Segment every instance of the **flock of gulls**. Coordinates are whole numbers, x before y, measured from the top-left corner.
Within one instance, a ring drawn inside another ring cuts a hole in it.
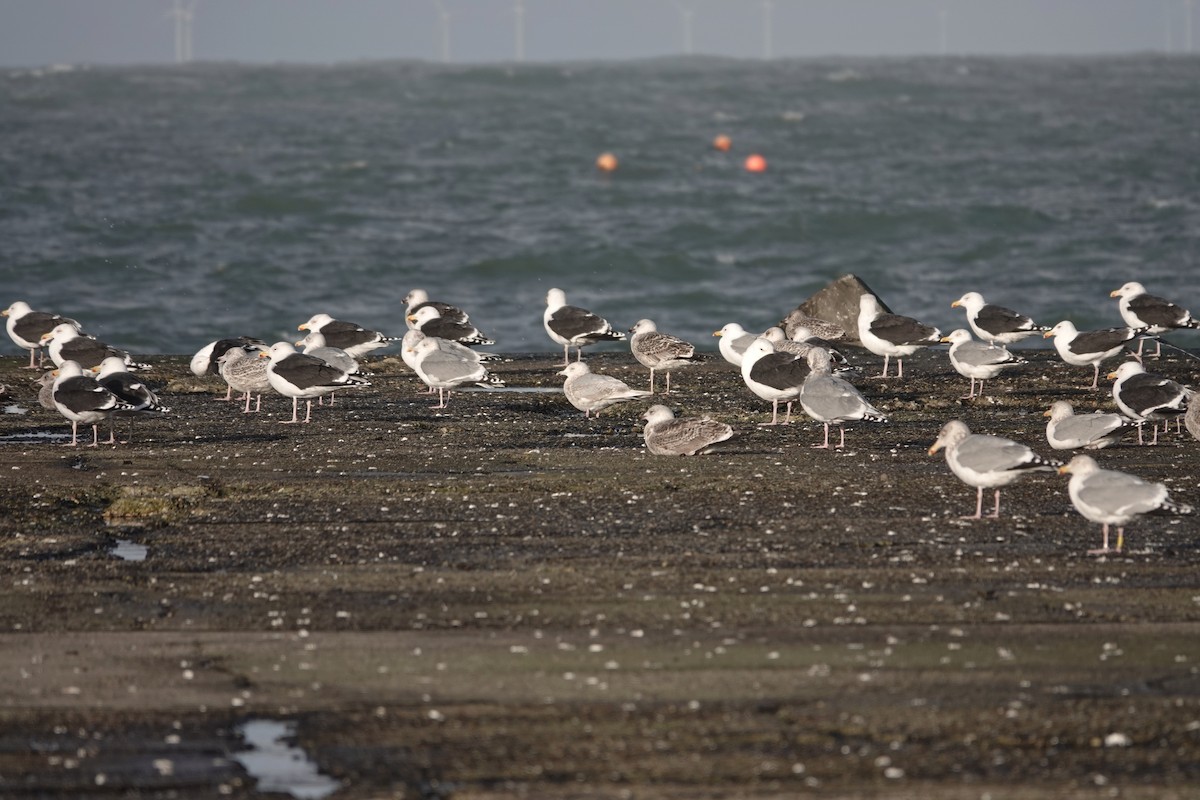
[[[1145,339],[1156,340],[1156,356],[1161,354],[1161,333],[1200,326],[1187,310],[1130,282],[1112,292],[1125,325],[1081,332],[1068,320],[1046,328],[1014,310],[987,303],[979,293],[969,292],[950,305],[965,310],[967,326],[944,335],[935,327],[885,310],[873,294],[861,293],[853,335],[836,323],[796,311],[760,335],[731,322],[715,332],[721,357],[737,367],[749,392],[772,405],[770,425],[790,423],[794,404],[825,429],[819,448],[844,448],[846,423],[889,421],[850,380],[859,374],[840,348],[854,341],[883,360],[881,377],[886,378],[894,358],[896,379],[903,379],[903,359],[924,347],[948,343],[950,364],[971,383],[966,399],[982,395],[984,382],[1025,361],[1006,347],[1033,335],[1051,339],[1063,362],[1094,369],[1090,388],[1099,388],[1100,365],[1127,352],[1132,357],[1109,374],[1116,413],[1075,414],[1070,402],[1058,400],[1047,411],[1046,439],[1053,450],[1100,450],[1136,431],[1139,444],[1146,443],[1145,425],[1152,429],[1151,445],[1180,421],[1200,440],[1200,403],[1190,403],[1193,390],[1143,367]],[[293,400],[291,424],[311,421],[313,400],[335,402],[335,393],[371,385],[360,360],[371,351],[400,342],[404,362],[438,397],[438,409],[446,407],[451,391],[467,385],[504,386],[486,366],[500,357],[474,348],[492,343],[463,310],[415,289],[405,297],[408,331],[399,339],[319,313],[297,327],[307,333],[300,341],[271,343],[245,336],[216,340],[197,352],[190,365],[196,376],[219,375],[228,385],[227,399],[240,392],[245,414],[260,409],[261,394],[271,391]],[[952,474],[978,490],[974,518],[982,518],[985,488],[996,490],[991,518],[1000,514],[1000,488],[1033,471],[1054,471],[1070,476],[1068,495],[1080,515],[1103,526],[1103,546],[1091,553],[1121,552],[1126,523],[1148,512],[1191,514],[1193,508],[1170,499],[1166,486],[1102,467],[1089,455],[1076,455],[1068,462],[1042,457],[1024,443],[973,432],[959,419],[946,422],[928,454],[943,451]],[[99,424],[114,417],[164,413],[169,411],[136,373],[145,368],[126,352],[86,335],[77,320],[34,309],[20,300],[2,311],[11,340],[30,353],[29,369],[43,370],[47,354],[55,367],[42,373],[39,401],[71,422],[71,446],[77,446],[79,424],[93,426],[93,446],[100,444]],[[583,347],[628,338],[598,314],[567,303],[565,292],[556,288],[548,292],[542,321],[549,339],[563,347],[563,393],[587,418],[616,403],[653,399],[657,374],[670,395],[672,374],[704,360],[693,344],[642,319],[627,332],[632,355],[650,372],[648,389],[633,388],[616,377],[592,372],[582,360]],[[653,455],[706,454],[735,435],[730,425],[707,417],[676,417],[668,406],[655,403],[643,414],[645,447]],[[830,442],[830,426],[838,426],[838,444]],[[1115,545],[1110,547],[1110,526],[1118,529]],[[106,444],[117,443],[112,429]]]

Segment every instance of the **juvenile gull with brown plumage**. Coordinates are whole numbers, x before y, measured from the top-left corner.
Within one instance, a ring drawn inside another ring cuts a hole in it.
[[[654,394],[654,383],[655,371],[659,370],[665,373],[665,394],[669,394],[671,371],[700,363],[704,358],[696,352],[694,345],[676,336],[658,331],[656,324],[651,319],[641,319],[630,330],[630,343],[631,351],[636,360],[650,370],[650,392]]]
[[[712,452],[714,446],[731,438],[734,434],[731,426],[708,417],[686,417],[676,418],[671,410],[663,405],[650,406],[642,418],[647,422],[642,432],[648,452],[657,455],[673,456],[680,455],[697,455]]]

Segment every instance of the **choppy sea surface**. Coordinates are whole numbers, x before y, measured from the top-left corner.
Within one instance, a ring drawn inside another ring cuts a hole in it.
[[[214,64],[0,71],[0,308],[17,299],[76,318],[101,339],[141,353],[190,353],[212,339],[245,333],[271,340],[295,336],[296,326],[318,311],[399,335],[404,329],[402,297],[414,286],[466,308],[502,352],[554,351],[540,324],[545,294],[553,286],[624,328],[650,316],[660,328],[712,346],[711,331],[730,321],[760,330],[841,273],[859,274],[896,310],[951,329],[963,320],[948,304],[970,289],[1048,323],[1069,317],[1082,327],[1120,324],[1110,292],[1129,279],[1200,311],[1200,59],[1148,55],[1122,58],[730,61],[700,58],[605,64],[466,66],[397,62],[311,67]],[[748,173],[741,162],[752,151],[769,159],[766,173]],[[608,150],[621,160],[614,174],[598,173],[594,160]],[[732,137],[731,153],[711,148],[717,133]],[[5,336],[0,352],[18,353]]]

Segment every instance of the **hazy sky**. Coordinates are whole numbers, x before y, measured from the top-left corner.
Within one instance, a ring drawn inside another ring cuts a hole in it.
[[[773,0],[773,52],[776,57],[842,55],[900,55],[938,53],[941,48],[943,10],[949,52],[971,54],[1081,54],[1184,50],[1188,39],[1184,30],[1189,0]],[[392,58],[437,60],[441,54],[437,0],[183,0],[196,3],[193,31],[194,59],[251,62],[331,62]],[[684,52],[683,9],[690,9],[695,53],[754,58],[764,54],[763,0],[525,0],[525,50],[528,61],[647,58]],[[172,0],[0,0],[0,66],[31,66],[58,63],[119,64],[169,62],[175,59],[174,24],[168,15]],[[461,62],[510,61],[515,55],[515,0],[441,0],[450,14],[450,60]],[[1200,4],[1192,0],[1192,30],[1200,29]]]

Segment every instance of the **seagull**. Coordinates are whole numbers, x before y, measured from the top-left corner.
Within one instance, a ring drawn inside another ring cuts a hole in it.
[[[254,354],[268,350],[268,345],[264,341],[253,337],[241,336],[213,341],[201,348],[192,358],[189,367],[191,372],[198,377],[202,378],[210,374],[221,375],[221,359],[225,353],[232,349],[238,349],[255,350]],[[216,398],[222,401],[231,401],[234,390],[227,379],[227,394],[222,398]],[[265,362],[262,367],[265,376]],[[247,396],[247,406],[249,400]]]
[[[1075,414],[1072,406],[1068,401],[1058,400],[1042,415],[1049,418],[1046,429],[1047,442],[1056,450],[1079,449],[1093,450],[1105,448],[1115,443],[1135,425],[1122,415],[1110,413]]]
[[[445,408],[451,391],[465,385],[474,384],[486,387],[504,387],[504,381],[488,372],[478,359],[440,348],[437,337],[426,337],[412,345],[412,368],[427,385],[438,392],[439,404],[433,407],[437,409]]]
[[[772,402],[773,412],[770,425],[778,424],[778,404],[782,401],[787,403],[787,413],[783,424],[789,424],[793,404],[799,396],[805,380],[811,371],[806,360],[792,354],[776,352],[772,344],[765,338],[759,337],[745,351],[741,366],[741,373],[746,386],[759,398]]]
[[[625,333],[613,329],[610,323],[589,311],[575,306],[567,305],[565,293],[561,289],[551,288],[546,295],[547,306],[543,315],[543,322],[546,332],[553,341],[564,346],[564,367],[569,363],[569,347],[574,346],[577,350],[577,361],[581,360],[582,348],[598,342],[624,340]]]
[[[156,394],[143,383],[141,379],[127,371],[125,363],[118,357],[108,357],[101,362],[97,369],[96,381],[130,407],[115,411],[109,422],[116,416],[126,416],[133,417],[149,414],[164,414],[171,410],[161,404]],[[115,430],[110,426],[110,437],[106,444],[116,444]],[[132,420],[130,438],[132,439]]]
[[[234,391],[244,393],[245,406],[242,413],[250,413],[251,395],[257,395],[254,412],[260,412],[262,393],[272,390],[267,373],[269,362],[258,357],[259,352],[265,352],[254,345],[229,347],[218,359],[219,374],[228,385],[230,398]]]
[[[1050,330],[1047,327],[1036,325],[1031,318],[1002,306],[988,304],[979,292],[968,292],[950,305],[955,308],[960,307],[965,308],[968,325],[981,340],[994,344],[998,343],[1004,345],[1012,344],[1032,335]]]
[[[637,361],[650,370],[650,392],[654,394],[654,377],[656,369],[664,371],[666,375],[666,386],[664,394],[670,394],[670,371],[700,363],[704,357],[696,353],[694,345],[678,337],[658,331],[655,323],[649,319],[641,319],[629,331],[632,335],[629,341],[632,353]]]
[[[431,305],[426,305],[406,317],[416,329],[428,336],[454,341],[466,346],[491,345],[496,343],[472,324],[457,322],[443,316],[437,308]]]
[[[1094,369],[1094,379],[1089,388],[1098,388],[1099,364],[1118,355],[1128,342],[1146,333],[1147,329],[1143,327],[1136,328],[1120,327],[1080,332],[1070,320],[1062,320],[1043,335],[1043,338],[1052,338],[1055,348],[1062,360],[1071,365],[1080,366],[1092,365]]]
[[[277,342],[267,351],[259,354],[259,358],[270,358],[267,373],[269,383],[278,393],[293,399],[293,418],[282,423],[289,424],[298,423],[298,401],[302,398],[306,400],[306,417],[302,422],[310,423],[312,399],[344,388],[371,385],[368,381],[349,374],[315,357],[296,352],[293,345],[288,342]]]
[[[724,359],[735,366],[741,368],[744,354],[746,350],[758,336],[747,332],[739,323],[729,323],[713,333],[713,337],[722,337],[718,345],[719,351]]]
[[[1115,381],[1112,390],[1113,399],[1121,412],[1138,424],[1139,444],[1143,444],[1142,425],[1145,421],[1153,421],[1177,419],[1185,415],[1188,409],[1191,390],[1162,376],[1146,372],[1138,361],[1129,361],[1121,364],[1114,372],[1109,373],[1107,377]],[[1155,423],[1152,445],[1158,443],[1158,427]]]
[[[797,340],[796,332],[797,328],[806,328],[812,335],[828,341],[834,341],[844,339],[847,334],[845,329],[835,323],[815,317],[810,316],[797,307],[781,320],[778,326],[784,331],[787,338]]]
[[[79,423],[90,424],[93,429],[93,447],[98,446],[98,424],[118,410],[131,408],[130,404],[126,403],[91,377],[87,376],[79,363],[68,359],[58,366],[52,392],[52,397],[55,408],[72,423],[72,437],[69,446],[77,447],[77,427]]]
[[[941,333],[937,328],[923,324],[912,318],[899,315],[884,313],[875,296],[865,292],[860,298],[860,309],[858,319],[858,330],[860,341],[872,353],[883,356],[885,360],[881,377],[887,378],[889,361],[894,355],[897,359],[897,378],[903,378],[902,358],[915,352],[920,348],[939,343]]]
[[[798,397],[801,407],[810,417],[824,424],[824,441],[817,448],[830,449],[829,436],[829,424],[837,424],[840,431],[840,442],[836,449],[844,448],[845,429],[843,423],[847,421],[864,420],[875,422],[887,422],[887,417],[865,399],[855,387],[845,380],[832,374],[831,360],[827,351],[819,347],[813,347],[807,355],[807,363],[811,371],[803,383]]]
[[[42,336],[40,342],[45,345],[52,360],[60,368],[65,361],[75,361],[84,369],[96,368],[106,357],[115,356],[121,358],[127,368],[145,370],[151,367],[147,364],[135,362],[127,352],[111,346],[90,336],[82,334],[72,323],[61,323]]]
[[[680,455],[700,455],[713,452],[714,446],[733,437],[733,429],[727,424],[706,417],[692,417],[676,418],[670,409],[663,405],[655,405],[650,407],[642,417],[646,422],[643,435],[647,449],[651,454],[671,456]]]
[[[979,383],[979,395],[982,396],[984,381],[995,377],[1007,367],[1028,363],[1027,361],[1014,355],[1001,345],[988,344],[974,340],[966,329],[956,329],[940,340],[944,343],[950,343],[949,358],[952,365],[957,372],[971,381],[969,393],[962,399],[970,399],[976,396],[975,385],[977,379]]]
[[[380,332],[367,329],[353,322],[337,320],[325,313],[314,314],[307,322],[298,325],[297,330],[321,332],[325,337],[327,344],[344,350],[354,358],[361,358],[374,349],[385,347],[399,339],[386,336]]]
[[[982,517],[983,491],[985,487],[995,487],[995,505],[990,518],[999,518],[1000,487],[1010,484],[1030,471],[1052,471],[1064,462],[1040,457],[1025,445],[1002,437],[971,433],[967,425],[958,419],[946,423],[928,452],[931,456],[944,447],[946,453],[945,458],[952,472],[966,484],[977,487],[977,507],[974,515],[963,518],[978,519]]]
[[[469,315],[460,308],[446,303],[430,300],[428,293],[423,289],[412,289],[405,297],[404,301],[406,305],[406,319],[425,306],[431,306],[437,309],[442,317],[448,321],[465,324],[469,322]],[[413,321],[409,319],[408,323],[411,330],[416,327]]]
[[[1160,510],[1175,514],[1190,514],[1194,512],[1190,506],[1172,501],[1164,484],[1149,482],[1124,472],[1101,469],[1094,459],[1086,455],[1077,455],[1068,463],[1057,470],[1061,474],[1071,474],[1067,491],[1076,510],[1087,519],[1103,525],[1103,543],[1100,549],[1090,550],[1088,554],[1120,553],[1123,546],[1124,526],[1137,515]],[[1119,526],[1115,549],[1109,547],[1109,530],[1111,525]]]
[[[830,357],[832,363],[840,366],[849,367],[849,362],[843,353],[836,349],[831,341],[815,335],[811,329],[803,326],[796,326],[790,335],[790,339],[793,344],[802,348],[802,353],[806,356],[808,350],[814,347],[820,347],[826,350]],[[762,335],[772,341],[778,347],[773,331],[779,328],[770,328]]]
[[[0,316],[6,317],[6,329],[11,339],[18,347],[29,350],[31,359],[27,369],[41,369],[44,359],[42,337],[62,324],[68,324],[75,328],[77,332],[82,329],[78,321],[47,312],[34,311],[25,301],[16,301],[7,308],[0,312]],[[35,353],[38,357],[35,364]]]
[[[585,411],[585,418],[609,406],[619,402],[641,399],[652,395],[649,391],[633,389],[623,382],[616,378],[591,372],[589,367],[583,362],[568,363],[558,374],[566,377],[563,387],[564,393],[570,403],[579,410]]]
[[[295,346],[302,347],[302,353],[318,358],[350,375],[365,377],[370,377],[371,373],[364,371],[358,361],[345,350],[328,345],[324,335],[319,331],[309,331],[303,339],[295,342]],[[336,393],[331,392],[329,405],[333,406]],[[322,399],[318,397],[318,404],[321,405]]]
[[[1189,311],[1163,298],[1149,294],[1141,283],[1132,280],[1110,293],[1110,297],[1119,298],[1118,309],[1122,318],[1128,326],[1135,328],[1148,328],[1149,334],[1161,334],[1170,330],[1188,328],[1195,329],[1200,328],[1200,320],[1195,319]],[[1161,355],[1161,340],[1156,340],[1155,358]],[[1137,356],[1141,358],[1144,340],[1139,341]]]
[[[439,349],[455,355],[459,359],[469,360],[477,363],[497,361],[502,360],[499,355],[481,352],[465,346],[457,342],[437,337],[429,337],[417,329],[410,329],[402,339],[402,358],[408,367],[416,373],[416,345],[427,339],[435,342]],[[427,392],[432,393],[437,390],[430,386]]]

